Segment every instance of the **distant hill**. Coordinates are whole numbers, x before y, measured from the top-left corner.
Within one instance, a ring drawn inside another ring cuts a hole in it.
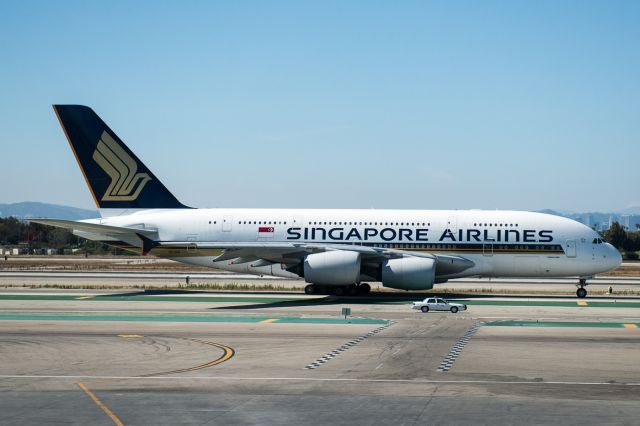
[[[79,220],[99,217],[99,213],[95,210],[89,210],[66,206],[51,204],[36,202],[20,202],[11,204],[0,204],[0,217],[7,217],[12,216],[23,219],[34,218],[51,218],[73,220]]]
[[[640,215],[640,208],[639,206],[635,206],[633,207],[629,207],[619,211],[618,213],[622,214],[633,215]]]

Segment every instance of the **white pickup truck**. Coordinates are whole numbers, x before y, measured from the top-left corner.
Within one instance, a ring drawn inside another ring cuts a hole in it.
[[[427,298],[420,302],[413,302],[412,309],[418,309],[425,313],[432,311],[449,311],[453,313],[457,313],[459,311],[463,311],[467,309],[467,306],[464,304],[446,301],[445,299],[431,297]]]

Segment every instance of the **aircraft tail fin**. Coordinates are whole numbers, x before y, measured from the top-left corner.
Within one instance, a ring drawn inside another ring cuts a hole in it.
[[[157,209],[188,208],[177,200],[168,190],[91,108],[79,105],[53,105],[54,109],[85,178],[97,206],[102,213],[104,209],[126,210],[131,209]]]

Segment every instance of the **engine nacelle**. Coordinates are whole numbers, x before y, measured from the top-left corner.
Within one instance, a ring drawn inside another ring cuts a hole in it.
[[[338,250],[312,254],[305,257],[303,268],[305,281],[310,283],[324,285],[349,285],[357,283],[360,275],[360,271],[361,263],[360,254],[356,252]]]
[[[436,263],[435,259],[416,257],[404,257],[396,259],[388,259],[382,265],[382,272],[381,274],[383,286],[397,289],[412,290],[426,290],[434,287]]]

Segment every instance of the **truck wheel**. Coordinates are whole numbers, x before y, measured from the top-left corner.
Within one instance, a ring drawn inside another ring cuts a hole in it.
[[[423,313],[427,313],[429,311],[429,307],[427,306],[423,306],[422,308],[421,306],[421,310]]]
[[[454,306],[452,307],[451,307],[450,311],[454,314],[458,312],[458,308]]]

